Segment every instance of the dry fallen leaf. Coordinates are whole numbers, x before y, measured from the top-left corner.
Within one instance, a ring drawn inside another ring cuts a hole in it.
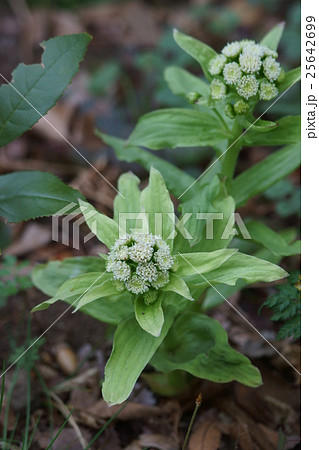
[[[209,421],[205,421],[195,429],[191,436],[189,443],[189,450],[217,450],[220,445],[221,436],[221,432],[217,426],[213,422]]]

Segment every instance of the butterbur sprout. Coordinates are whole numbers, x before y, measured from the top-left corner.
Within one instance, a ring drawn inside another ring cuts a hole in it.
[[[172,268],[174,264],[174,259],[171,254],[169,246],[158,236],[150,234],[137,234],[125,235],[117,240],[108,255],[107,271],[113,273],[113,279],[117,282],[124,282],[124,286],[128,291],[134,294],[144,294],[153,288],[156,290],[166,285],[170,281],[169,272]],[[121,283],[118,287],[122,290],[123,286]]]
[[[216,78],[211,82],[210,88],[212,99],[217,100],[219,100],[225,97],[226,95],[226,87],[224,83],[220,80]]]
[[[260,100],[271,100],[278,94],[277,83],[281,82],[284,77],[284,73],[276,59],[278,56],[277,52],[264,45],[261,45],[252,40],[244,39],[245,40],[228,43],[222,50],[222,54],[216,56],[209,62],[208,69],[209,73],[214,77],[210,86],[211,98],[214,100],[223,100],[228,94],[232,94],[231,101],[225,107],[225,113],[229,118],[233,118],[238,114],[245,114],[251,109],[258,96]],[[234,98],[234,96],[240,97],[244,100],[253,100],[249,105]],[[194,99],[191,96],[190,101]]]

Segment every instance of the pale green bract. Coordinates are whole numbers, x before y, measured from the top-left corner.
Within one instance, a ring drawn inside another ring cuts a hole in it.
[[[51,263],[36,269],[35,284],[54,296],[36,307],[34,311],[44,309],[61,300],[99,319],[95,305],[105,309],[106,314],[100,314],[100,319],[106,322],[108,313],[112,323],[118,323],[112,353],[105,368],[105,378],[102,390],[104,399],[110,404],[120,403],[128,397],[139,375],[152,357],[156,368],[168,371],[170,366],[163,362],[167,359],[167,341],[174,333],[174,322],[181,323],[183,312],[188,310],[189,336],[185,342],[196,338],[191,325],[198,319],[189,307],[214,280],[232,284],[241,261],[245,255],[238,254],[232,271],[232,261],[237,253],[235,249],[224,248],[224,243],[220,241],[219,249],[216,241],[213,251],[192,251],[187,238],[181,246],[180,236],[176,241],[174,220],[171,216],[174,211],[174,207],[162,176],[156,169],[151,168],[149,185],[140,194],[136,191],[138,179],[131,174],[123,174],[119,181],[119,194],[115,201],[115,221],[100,213],[83,200],[79,201],[88,225],[109,249],[100,260],[100,265],[94,267],[105,267],[103,271],[92,271],[88,257],[88,269],[85,269],[85,257],[78,264],[78,270],[66,273],[59,283],[54,274],[55,268]],[[194,355],[190,353],[190,360],[179,367],[197,376],[223,382],[235,379],[250,386],[258,386],[261,381],[258,369],[253,367],[248,359],[231,349],[227,341],[225,331],[206,316],[205,323],[213,342],[221,339],[222,346],[215,346],[204,365],[200,357],[193,361]],[[256,259],[246,271],[244,265],[237,274],[248,282],[265,280],[272,281],[286,276],[286,272],[274,264]],[[132,213],[137,212],[137,219],[130,219],[130,228],[124,235],[120,226],[121,214]],[[138,231],[140,214],[147,214],[148,230]],[[158,224],[155,218],[162,214],[163,233],[158,233]],[[214,361],[219,358],[219,370],[214,373]],[[160,359],[156,357],[156,350],[160,348]],[[49,290],[50,279],[56,284]],[[202,247],[198,244],[195,248],[208,247],[204,241]],[[42,276],[47,278],[44,285],[41,280]],[[228,268],[223,276],[223,265]],[[129,195],[135,191],[134,198]],[[233,370],[238,365],[239,371]],[[175,250],[175,240],[178,244]]]

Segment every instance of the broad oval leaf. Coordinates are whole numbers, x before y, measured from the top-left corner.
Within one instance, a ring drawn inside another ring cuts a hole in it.
[[[268,32],[260,42],[260,46],[261,45],[267,46],[270,49],[276,51],[280,42],[285,25],[285,22],[280,22]]]
[[[247,131],[243,136],[244,145],[249,146],[254,146],[258,145],[265,146],[270,146],[285,145],[297,143],[301,142],[301,121],[300,116],[287,116],[277,121],[278,126],[272,129],[266,133],[261,133],[251,128],[246,130]]]
[[[103,214],[99,212],[90,204],[81,200],[79,202],[82,213],[88,226],[92,232],[96,235],[99,240],[103,243],[110,249],[114,244],[115,240],[119,238],[119,229],[117,224],[114,220]]]
[[[200,252],[179,254],[175,255],[176,260],[178,268],[176,272],[177,276],[190,276],[196,274],[206,273],[218,268],[223,265],[226,261],[234,255],[238,251],[235,249],[222,249],[211,252]]]
[[[174,219],[174,206],[164,180],[160,172],[153,168],[151,168],[149,184],[142,192],[141,197],[141,211],[147,213],[149,222],[149,232],[155,235],[160,235],[164,241],[165,239],[172,250],[173,244],[175,226]]]
[[[301,66],[297,68],[293,69],[285,74],[285,76],[282,82],[278,84],[278,92],[282,92],[286,90],[301,79]]]
[[[81,274],[92,272],[101,272],[105,270],[105,262],[102,258],[85,256],[81,257],[67,258],[62,261],[51,261],[46,264],[42,264],[35,267],[32,272],[32,280],[35,286],[47,295],[54,297],[59,287],[67,280]],[[97,300],[83,307],[80,311],[100,321],[116,325],[133,312],[133,308],[131,296],[122,294],[112,297],[112,303],[102,298]],[[67,304],[72,305],[79,296],[74,296],[64,300]]]
[[[297,241],[292,244],[287,244],[285,240],[277,233],[262,223],[253,221],[245,224],[249,234],[254,241],[262,245],[268,249],[274,254],[278,256],[288,256],[300,254],[301,250],[301,242]]]
[[[120,229],[122,228],[121,223],[121,219],[130,220],[129,224],[133,227],[137,226],[136,225],[136,221],[133,217],[130,219],[124,214],[139,213],[140,211],[140,198],[141,192],[139,188],[140,180],[132,172],[121,175],[118,181],[118,188],[119,194],[115,197],[114,204],[114,219],[119,225]],[[126,231],[123,233],[120,230],[120,234],[124,234],[130,231]]]
[[[69,279],[62,284],[58,289],[54,296],[50,299],[43,302],[32,309],[32,313],[33,312],[46,309],[55,302],[59,300],[66,300],[72,297],[76,296],[76,299],[72,305],[77,303],[82,297],[86,293],[92,288],[98,286],[111,279],[111,274],[105,272],[97,272],[85,273]]]
[[[97,136],[101,138],[104,143],[111,146],[114,150],[117,156],[120,161],[133,162],[142,165],[146,170],[150,171],[151,167],[153,167],[160,171],[165,180],[170,192],[177,197],[185,191],[195,180],[195,178],[174,166],[174,165],[146,150],[136,146],[127,145],[127,142],[122,139],[105,134],[97,130],[95,132]]]
[[[143,330],[152,335],[156,337],[160,337],[162,327],[164,323],[164,316],[161,304],[162,304],[162,296],[159,297],[154,303],[150,304],[145,304],[143,297],[140,296],[135,299],[134,305],[135,307],[135,315],[136,319]]]
[[[221,283],[232,285],[236,284],[237,280],[242,279],[249,283],[253,283],[261,281],[266,282],[272,282],[284,278],[288,275],[287,272],[280,267],[267,261],[248,255],[238,252],[232,256],[221,266],[202,276],[198,275],[191,278],[189,281],[197,286],[202,285]]]
[[[55,37],[41,44],[44,50],[41,64],[28,65],[20,64],[13,72],[11,85],[2,85],[0,89],[0,147],[6,145],[31,128],[53,106],[69,84],[79,68],[79,64],[83,58],[91,38],[87,33],[82,33]]]
[[[231,192],[236,202],[237,207],[243,205],[250,198],[264,191],[277,182],[295,170],[300,165],[301,157],[300,144],[293,144],[275,152],[265,159],[243,172],[235,178],[232,187]]]
[[[261,377],[258,369],[252,365],[248,358],[231,348],[228,342],[227,334],[219,322],[202,314],[190,312],[178,316],[164,341],[150,362],[158,371],[170,372],[176,370],[184,370],[197,377],[220,383],[228,382],[235,380],[247,386],[256,387],[262,383]]]
[[[208,83],[197,77],[192,74],[184,69],[176,66],[171,66],[166,69],[164,73],[164,77],[170,89],[175,95],[180,95],[186,99],[190,92],[195,92],[201,94],[204,98],[210,94],[210,91]]]
[[[171,272],[170,277],[170,282],[160,289],[163,291],[170,292],[168,291],[174,292],[191,301],[195,300],[192,296],[186,283],[181,277]]]
[[[176,312],[174,308],[170,307],[164,309],[164,316],[165,318],[161,333],[159,337],[155,337],[143,330],[138,323],[134,316],[128,318],[120,323],[115,333],[112,352],[105,368],[105,377],[102,388],[103,399],[110,405],[119,404],[125,401],[130,394],[139,376],[162,342],[173,322]]]
[[[39,217],[73,213],[79,209],[78,200],[84,198],[80,192],[63,183],[59,178],[52,174],[38,171],[21,171],[0,176],[0,216],[4,217],[10,222],[18,222]]]
[[[129,139],[129,144],[145,146],[153,150],[157,150],[166,148],[205,146],[211,146],[220,142],[220,141],[231,137],[223,124],[214,112],[209,114],[193,109],[171,108],[155,111],[147,114],[141,117],[138,122]]]
[[[97,300],[101,298],[107,299],[111,296],[118,296],[119,292],[114,283],[112,279],[105,281],[101,284],[90,287],[87,292],[85,292],[83,296],[80,297],[79,301],[76,305],[76,309],[72,312],[74,313],[85,306],[86,306],[92,302]]]
[[[212,77],[208,70],[209,62],[213,58],[217,55],[216,51],[207,45],[198,40],[175,29],[173,35],[176,42],[182,49],[197,61],[199,62],[205,75],[208,80],[212,80]]]

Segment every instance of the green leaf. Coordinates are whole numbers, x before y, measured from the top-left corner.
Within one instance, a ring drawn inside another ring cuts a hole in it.
[[[254,241],[262,245],[268,249],[274,254],[278,256],[289,256],[293,255],[300,254],[301,250],[301,244],[299,240],[290,245],[278,234],[269,228],[265,225],[259,222],[252,221],[245,224],[249,234]]]
[[[164,77],[170,89],[174,94],[179,95],[186,98],[190,92],[195,92],[200,94],[204,97],[209,96],[210,91],[209,86],[206,82],[190,73],[184,69],[176,66],[171,66],[166,69],[164,73]]]
[[[227,334],[219,322],[202,314],[189,312],[182,315],[178,316],[164,341],[150,362],[158,371],[170,372],[174,370],[184,370],[197,377],[220,383],[228,382],[235,380],[245,385],[253,387],[259,386],[262,382],[260,374],[257,368],[252,365],[248,358],[231,348],[228,343]]]
[[[174,220],[174,206],[172,202],[164,180],[160,172],[153,168],[151,169],[148,187],[143,190],[141,196],[141,210],[149,215],[149,232],[155,235],[161,235],[162,239],[165,240],[172,250],[173,244],[175,225]]]
[[[86,202],[80,200],[79,202],[82,213],[90,230],[96,235],[99,240],[103,243],[110,249],[113,245],[115,241],[119,236],[119,231],[117,223],[112,219],[105,215],[97,211],[93,206]]]
[[[266,282],[272,282],[283,278],[287,276],[287,272],[278,266],[267,261],[248,255],[238,252],[232,256],[220,267],[204,275],[204,278],[200,276],[195,276],[188,280],[198,286],[201,285],[207,285],[207,281],[212,284],[221,283],[229,285],[235,285],[237,280],[242,279],[249,283],[253,283],[261,281]]]
[[[88,304],[101,298],[107,298],[111,296],[118,296],[119,292],[115,285],[113,280],[107,280],[101,284],[95,285],[88,290],[80,299],[75,308],[74,313],[84,306],[88,305]]]
[[[62,284],[58,289],[55,295],[51,298],[41,303],[32,309],[32,313],[33,312],[46,309],[55,302],[59,300],[65,300],[76,297],[74,304],[87,292],[92,288],[98,286],[106,281],[111,280],[111,274],[104,272],[92,272],[90,273],[85,273],[69,279]]]
[[[301,159],[300,144],[293,144],[282,149],[272,154],[267,158],[248,169],[235,178],[233,183],[231,192],[236,202],[237,207],[243,205],[250,198],[266,190],[271,186],[295,170],[300,164]]]
[[[12,85],[2,85],[0,89],[0,147],[9,143],[28,130],[53,106],[69,84],[79,68],[79,64],[85,53],[91,38],[87,33],[55,37],[41,44],[44,50],[41,64],[35,64],[31,65],[19,64],[12,74]]]
[[[208,71],[208,67],[210,60],[218,54],[212,48],[198,40],[178,31],[176,28],[173,35],[176,42],[183,50],[197,61],[198,61],[202,68],[205,75],[208,80],[212,79],[211,75]]]
[[[92,272],[103,272],[105,269],[105,262],[102,258],[85,256],[87,257],[83,257],[67,258],[62,261],[50,261],[49,263],[36,266],[33,270],[32,275],[33,284],[39,289],[47,295],[54,297],[59,287],[67,280],[81,274]],[[133,308],[132,304],[131,295],[126,295],[122,294],[112,297],[112,302],[107,301],[103,298],[97,300],[85,306],[80,311],[100,321],[113,324],[117,324],[126,317],[133,312]],[[78,296],[73,296],[64,301],[70,305],[75,302]]]
[[[78,207],[78,199],[84,199],[83,195],[78,191],[66,185],[58,178],[52,174],[38,171],[22,171],[0,176],[0,216],[4,217],[10,222],[18,222],[34,218],[54,215],[64,209],[67,214],[74,212]]]
[[[251,128],[243,135],[244,145],[249,146],[255,146],[259,145],[264,146],[270,146],[285,145],[290,144],[299,143],[301,139],[301,123],[300,116],[287,116],[277,121],[278,126],[272,129],[266,133],[261,133]]]
[[[171,192],[177,197],[180,195],[194,182],[195,178],[174,166],[174,165],[156,156],[148,151],[138,147],[129,145],[123,140],[106,134],[96,130],[95,132],[97,136],[101,138],[104,143],[112,146],[119,160],[122,161],[138,163],[143,166],[149,172],[152,166],[161,172],[165,180],[169,190]]]
[[[143,330],[152,335],[156,337],[160,337],[162,327],[164,323],[164,316],[161,304],[162,302],[162,297],[160,296],[154,303],[146,305],[142,296],[138,296],[134,302],[135,310],[135,315],[136,319]]]
[[[173,321],[175,314],[175,309],[171,308],[164,309],[165,318],[160,337],[155,337],[143,330],[133,316],[120,323],[115,333],[112,352],[105,368],[105,377],[102,388],[103,399],[110,405],[118,404],[124,402],[130,394],[138,378],[142,371],[154,354],[166,335]]]
[[[140,198],[141,192],[139,188],[139,184],[140,182],[139,178],[132,173],[126,173],[121,175],[118,181],[118,190],[121,195],[117,194],[114,201],[114,219],[119,225],[119,213],[140,213]]]
[[[234,255],[238,251],[235,249],[222,249],[211,252],[189,253],[179,254],[175,255],[176,260],[178,268],[176,272],[178,276],[188,276],[200,273],[206,273],[218,268],[223,265],[226,261]]]
[[[268,32],[260,42],[260,46],[261,45],[267,46],[270,49],[276,51],[280,42],[285,25],[285,22],[279,22],[274,28]]]
[[[171,272],[170,276],[170,280],[168,284],[161,288],[161,290],[167,292],[171,291],[176,293],[189,300],[192,301],[194,300],[185,281],[179,276]]]
[[[80,257],[66,258],[62,261],[51,261],[46,264],[37,265],[32,272],[32,281],[35,286],[47,295],[54,296],[59,288],[64,282],[81,274],[92,272],[103,272],[105,269],[105,261],[98,257],[85,256],[87,257]]]
[[[155,150],[166,148],[204,146],[211,146],[220,141],[230,137],[222,122],[214,112],[209,114],[194,109],[170,108],[151,112],[141,117],[138,122],[129,139],[129,144],[134,145],[140,145]]]
[[[278,92],[282,92],[286,90],[295,83],[300,80],[301,76],[301,67],[298,67],[286,73],[284,78],[282,82],[278,84]]]

